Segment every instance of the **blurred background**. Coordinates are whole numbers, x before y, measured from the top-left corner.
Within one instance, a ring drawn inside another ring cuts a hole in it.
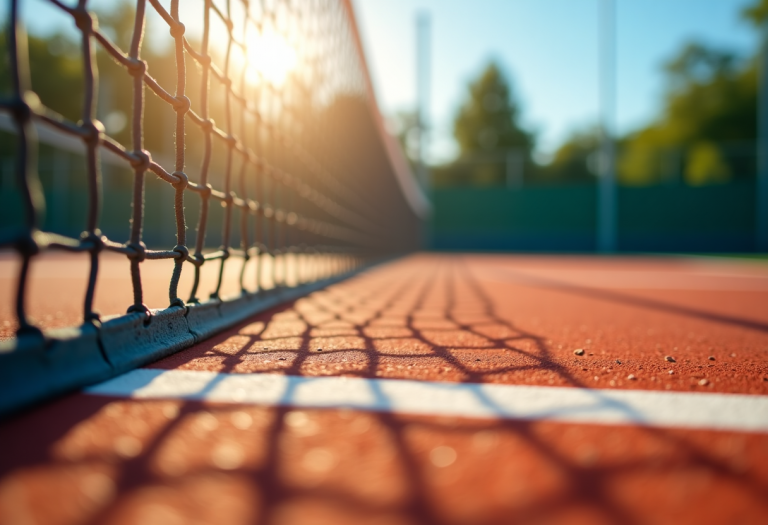
[[[390,132],[399,139],[417,179],[429,196],[433,207],[426,234],[426,246],[436,250],[658,252],[768,252],[768,163],[760,161],[768,126],[763,126],[768,87],[760,80],[767,54],[761,51],[768,11],[766,0],[353,0],[377,98]],[[78,119],[82,72],[72,23],[40,2],[25,2],[29,34],[33,87],[47,105],[74,121]],[[40,171],[48,202],[45,228],[75,236],[86,212],[76,189],[85,184],[81,145],[41,134]],[[110,135],[128,144],[130,84],[112,79],[124,71],[100,54],[99,116]],[[103,213],[104,229],[125,229],[130,205],[131,174],[120,160],[104,155],[105,192],[113,195]],[[12,195],[14,146],[11,121],[3,115],[0,128],[0,223],[10,224],[19,213]],[[172,199],[172,187],[149,177],[147,191],[147,221],[169,229],[148,231],[147,244],[164,242],[173,235],[172,208],[153,203]],[[132,2],[94,0],[101,27],[124,49],[132,28]],[[146,132],[147,149],[172,156],[173,111],[149,95],[146,108],[156,119]],[[154,65],[153,76],[172,86],[174,69],[170,36],[153,34],[150,20],[146,50],[153,65],[168,61],[167,71]],[[280,59],[266,68],[277,85],[290,68],[291,52],[272,45]]]
[[[760,217],[757,194],[759,135],[758,102],[765,87],[758,77],[766,55],[760,51],[768,3],[757,0],[556,0],[475,1],[443,0],[356,0],[356,5],[378,98],[433,203],[430,237],[434,249],[569,251],[740,252],[768,251],[766,203]]]

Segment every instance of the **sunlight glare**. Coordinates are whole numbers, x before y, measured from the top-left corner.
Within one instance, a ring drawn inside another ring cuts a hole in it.
[[[285,40],[282,36],[272,31],[268,30],[260,34],[255,32],[248,38],[248,55],[251,68],[249,75],[251,82],[257,83],[263,79],[276,86],[283,85],[288,75],[296,65],[296,52]]]

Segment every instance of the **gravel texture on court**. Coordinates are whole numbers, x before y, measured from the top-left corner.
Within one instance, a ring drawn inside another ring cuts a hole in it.
[[[766,355],[768,348],[768,265],[740,264],[688,260],[451,256],[424,256],[393,263],[259,316],[190,349],[155,363],[152,367],[229,372],[264,372],[297,375],[339,375],[443,381],[486,382],[608,388],[622,388],[768,394]]]
[[[513,523],[767,523],[768,515],[768,434],[743,432],[412,415],[333,408],[320,409],[176,400],[142,400],[80,394],[75,394],[17,416],[0,424],[0,523]],[[570,257],[462,255],[419,255],[383,265],[330,288],[262,314],[211,339],[151,365],[158,369],[426,380],[450,383],[482,383],[768,395],[768,266],[759,263],[700,258]]]

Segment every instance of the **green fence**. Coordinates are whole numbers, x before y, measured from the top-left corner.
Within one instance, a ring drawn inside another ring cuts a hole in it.
[[[85,161],[81,154],[62,150],[40,143],[37,169],[45,195],[45,211],[41,214],[42,222],[39,226],[42,230],[77,238],[85,228],[89,202],[87,192]],[[104,203],[100,215],[100,230],[111,239],[121,243],[128,239],[130,227],[133,174],[129,168],[103,163],[102,171]],[[145,186],[144,241],[151,248],[173,247],[176,243],[173,202],[174,196],[173,188],[153,175],[148,173]],[[24,215],[21,194],[15,178],[15,137],[0,131],[0,236],[21,227]],[[206,237],[208,246],[218,246],[222,241],[223,209],[217,205],[212,205],[209,212],[210,228]],[[199,207],[199,199],[186,197],[185,208],[188,214],[188,239],[194,244]],[[239,220],[234,220],[231,240],[239,238]]]
[[[441,250],[542,251],[594,251],[596,247],[596,223],[597,191],[594,186],[529,187],[515,190],[501,188],[483,189],[454,188],[434,190],[432,194],[433,214],[431,225],[431,248]],[[749,252],[755,250],[755,186],[752,181],[697,187],[678,185],[618,189],[618,246],[621,251],[680,252]]]

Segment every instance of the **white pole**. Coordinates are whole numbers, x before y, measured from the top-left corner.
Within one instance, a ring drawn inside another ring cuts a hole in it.
[[[611,253],[617,250],[616,201],[616,186],[614,138],[615,86],[615,9],[614,0],[601,0],[600,9],[600,41],[599,45],[600,67],[600,101],[602,122],[601,133],[600,177],[598,190],[597,237],[598,251],[605,253]]]
[[[507,189],[521,189],[523,185],[524,175],[524,153],[519,149],[511,149],[507,151],[506,160],[506,169]]]
[[[429,120],[430,88],[430,27],[431,23],[429,13],[422,12],[417,15],[416,24],[417,33],[416,66],[418,146],[417,177],[425,190],[429,189],[430,182],[426,158],[428,151],[429,136],[428,132]]]

